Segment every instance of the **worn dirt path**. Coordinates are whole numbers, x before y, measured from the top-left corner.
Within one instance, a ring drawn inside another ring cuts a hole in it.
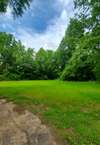
[[[36,116],[34,115],[30,112],[21,108],[20,108],[16,105],[10,102],[11,103],[8,103],[4,100],[0,100],[0,145],[56,145],[56,144],[53,139],[49,130],[45,125],[42,125],[40,119]]]

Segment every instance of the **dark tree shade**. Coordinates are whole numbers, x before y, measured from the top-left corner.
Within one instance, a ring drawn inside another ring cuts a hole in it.
[[[8,0],[0,0],[0,12],[6,12],[6,9],[8,4]]]
[[[14,17],[18,16],[22,16],[22,15],[25,9],[26,11],[27,7],[29,7],[32,0],[0,0],[0,11],[1,13],[5,13],[7,10],[7,6],[10,6],[12,10],[12,15],[13,13]]]

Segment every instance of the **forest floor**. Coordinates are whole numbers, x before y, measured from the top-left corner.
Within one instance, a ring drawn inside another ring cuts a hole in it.
[[[56,80],[57,81],[44,81],[40,80],[42,81],[16,81],[0,82],[0,93],[1,99],[6,99],[7,101],[11,101],[17,104],[23,108],[27,109],[35,114],[41,119],[43,124],[45,124],[49,127],[50,127],[56,141],[61,145],[98,145],[100,144],[100,83],[94,82],[64,82]]]

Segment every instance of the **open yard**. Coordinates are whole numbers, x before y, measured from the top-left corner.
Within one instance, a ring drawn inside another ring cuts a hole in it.
[[[52,132],[54,135],[57,142],[61,145],[67,145],[65,144],[72,145],[100,145],[100,83],[92,82],[74,82],[52,81],[44,81],[40,80],[42,81],[16,81],[0,82],[0,98],[5,98],[10,101],[12,101],[30,110],[34,113],[41,118],[42,122],[46,124],[51,128]]]

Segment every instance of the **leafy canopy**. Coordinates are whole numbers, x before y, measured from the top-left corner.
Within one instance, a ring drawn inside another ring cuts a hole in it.
[[[8,5],[11,9],[12,10],[12,14],[16,17],[17,16],[22,16],[22,15],[25,9],[26,11],[27,7],[29,7],[32,0],[0,0],[0,11],[1,13],[5,13],[7,10]]]

